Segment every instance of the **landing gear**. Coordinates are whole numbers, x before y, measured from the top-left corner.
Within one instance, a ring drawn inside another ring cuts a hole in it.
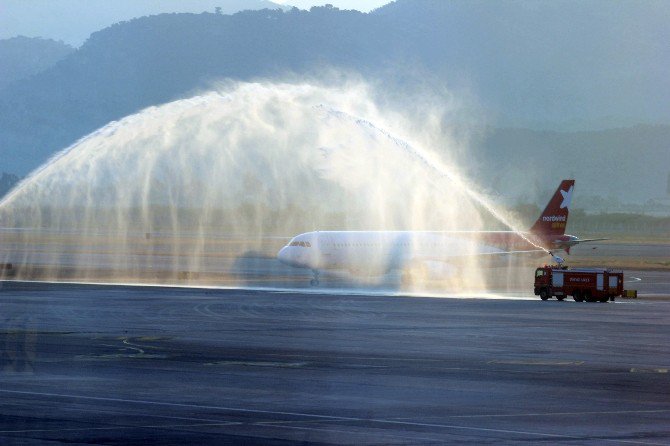
[[[319,281],[319,271],[317,270],[312,270],[313,276],[313,277],[310,281],[310,285],[313,286],[318,286],[320,282]]]

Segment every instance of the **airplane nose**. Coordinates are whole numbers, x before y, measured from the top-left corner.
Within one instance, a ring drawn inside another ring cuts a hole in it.
[[[280,249],[281,250],[277,253],[277,257],[280,262],[286,264],[290,264],[289,259],[288,251],[287,247],[284,247]]]
[[[285,246],[277,253],[277,257],[280,262],[287,265],[294,267],[307,267],[307,262],[304,255],[301,251],[296,251],[296,249],[291,247]]]

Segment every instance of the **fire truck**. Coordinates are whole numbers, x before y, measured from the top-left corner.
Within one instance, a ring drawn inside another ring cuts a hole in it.
[[[623,271],[599,268],[579,268],[571,269],[563,265],[556,266],[546,265],[535,270],[534,294],[539,295],[542,300],[546,300],[554,296],[560,301],[571,295],[575,301],[580,302],[606,302],[620,296],[624,293],[623,286]]]

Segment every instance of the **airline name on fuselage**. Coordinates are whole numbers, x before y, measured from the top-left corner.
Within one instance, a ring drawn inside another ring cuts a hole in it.
[[[542,217],[543,221],[548,222],[565,222],[566,220],[566,216],[557,216],[553,215],[555,216],[544,216]]]

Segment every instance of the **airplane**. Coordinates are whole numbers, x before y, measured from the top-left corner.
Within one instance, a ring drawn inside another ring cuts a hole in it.
[[[349,270],[352,274],[380,275],[396,270],[403,271],[403,281],[412,277],[418,271],[424,275],[434,275],[438,277],[453,274],[457,264],[475,255],[480,260],[508,259],[518,255],[549,254],[560,263],[564,260],[554,254],[559,249],[569,254],[571,248],[577,244],[607,239],[581,239],[577,236],[565,234],[575,180],[563,180],[540,216],[528,232],[502,231],[314,231],[295,236],[278,252],[277,257],[281,263],[294,267],[312,269],[313,277],[310,282],[312,286],[318,285],[320,272],[324,270]]]

